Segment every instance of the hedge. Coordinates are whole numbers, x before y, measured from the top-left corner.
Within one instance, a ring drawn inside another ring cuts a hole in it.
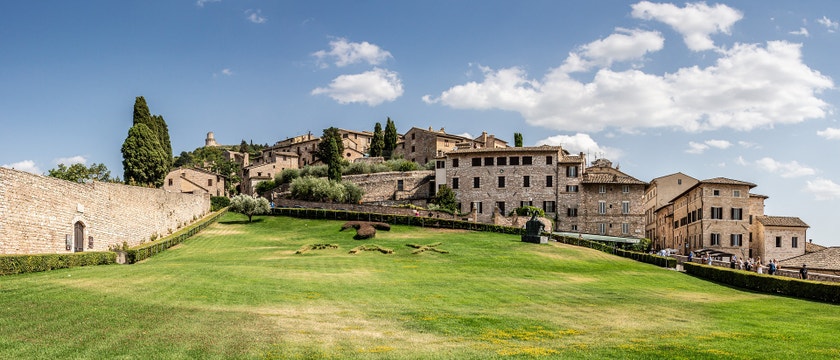
[[[99,265],[112,264],[116,263],[116,254],[112,252],[80,252],[78,253],[56,254],[22,255],[4,255],[0,256],[0,275],[6,275],[37,272],[73,267],[93,265]]]
[[[686,262],[682,264],[687,274],[716,282],[766,293],[779,294],[825,302],[840,304],[840,284],[836,283],[818,282],[756,273],[732,269]]]
[[[427,227],[469,230],[491,232],[520,235],[524,234],[525,230],[521,228],[449,219],[432,218],[409,215],[380,214],[341,210],[300,208],[274,208],[272,214],[275,215],[295,217],[299,218],[356,221],[381,222],[397,225],[403,225]]]
[[[608,253],[642,262],[648,263],[662,267],[675,268],[677,263],[676,259],[672,258],[615,248],[609,245],[602,243],[580,238],[552,235],[552,239],[559,242],[572,245],[592,248],[603,252]]]
[[[125,264],[132,264],[146,259],[171,247],[181,243],[199,232],[219,219],[227,211],[227,207],[210,216],[171,235],[158,240],[131,248],[125,250]]]

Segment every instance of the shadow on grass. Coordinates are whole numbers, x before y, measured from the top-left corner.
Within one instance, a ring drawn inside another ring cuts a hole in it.
[[[240,220],[236,220],[218,221],[219,224],[229,225],[236,224],[244,224],[255,223],[259,223],[264,221],[265,220],[261,218],[257,218],[250,222],[246,219]]]

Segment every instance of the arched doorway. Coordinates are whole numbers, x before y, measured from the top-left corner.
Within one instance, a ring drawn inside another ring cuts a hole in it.
[[[81,221],[77,221],[74,226],[74,252],[80,252],[84,251],[84,230],[85,226]]]

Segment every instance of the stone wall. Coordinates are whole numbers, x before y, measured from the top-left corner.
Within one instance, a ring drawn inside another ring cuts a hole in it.
[[[81,184],[4,168],[0,168],[0,254],[69,253],[75,251],[74,246],[67,250],[66,239],[75,245],[75,229],[77,225],[82,229],[83,251],[106,251],[110,245],[126,243],[132,247],[148,240],[152,237],[166,236],[208,213],[210,209],[209,194],[185,194],[119,184],[96,182]],[[90,241],[93,237],[92,247]]]
[[[431,197],[431,191],[434,178],[434,171],[391,172],[343,176],[341,180],[351,182],[363,189],[364,193],[361,201],[364,203],[372,202],[395,201],[400,201],[407,202],[413,200],[423,200],[423,202]]]

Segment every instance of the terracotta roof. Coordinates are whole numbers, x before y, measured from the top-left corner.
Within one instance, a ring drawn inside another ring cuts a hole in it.
[[[782,267],[795,268],[801,267],[804,264],[813,269],[834,270],[840,270],[840,247],[829,247],[824,250],[799,256],[784,260],[779,262]]]
[[[725,184],[730,185],[746,185],[750,187],[750,188],[758,186],[752,183],[721,177],[717,177],[709,179],[703,180],[700,182],[702,183]]]
[[[481,148],[459,149],[451,151],[446,154],[463,154],[478,153],[501,152],[519,152],[523,153],[534,152],[557,152],[562,151],[562,148],[558,146],[539,146],[535,147],[518,147],[496,148]]]
[[[647,183],[626,174],[617,169],[610,167],[594,166],[586,169],[583,175],[582,183],[604,183],[627,184],[640,184],[645,185]]]
[[[827,249],[827,247],[816,244],[810,242],[806,242],[806,254],[821,251]]]
[[[757,216],[756,220],[766,226],[791,227],[804,227],[808,228],[810,226],[797,217],[770,216]]]

